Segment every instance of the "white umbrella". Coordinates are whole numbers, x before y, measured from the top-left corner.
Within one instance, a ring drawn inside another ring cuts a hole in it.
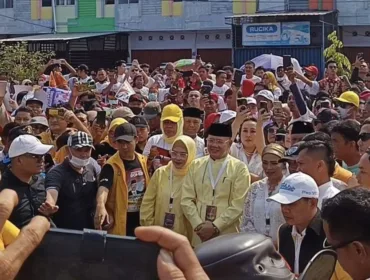
[[[280,66],[283,66],[283,57],[271,54],[263,54],[257,57],[256,57],[250,60],[254,62],[256,67],[260,67],[261,66],[266,69],[270,69],[275,70]],[[300,65],[297,59],[293,58],[291,58],[294,70],[295,70],[299,73],[302,74],[302,70]],[[244,70],[244,65],[239,69]]]

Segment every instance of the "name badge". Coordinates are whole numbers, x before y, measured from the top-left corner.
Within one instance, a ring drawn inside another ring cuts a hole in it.
[[[164,219],[164,223],[163,227],[167,228],[171,230],[175,229],[174,228],[175,218],[175,214],[173,213],[166,212],[165,215]]]
[[[206,210],[206,215],[205,220],[208,221],[212,222],[216,219],[217,213],[217,207],[212,205],[207,205]]]

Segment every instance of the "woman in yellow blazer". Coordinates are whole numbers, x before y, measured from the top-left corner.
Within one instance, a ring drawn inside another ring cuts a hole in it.
[[[196,146],[194,140],[187,136],[182,135],[176,138],[170,152],[172,161],[167,166],[163,166],[155,171],[151,179],[144,196],[140,211],[140,221],[141,225],[146,226],[156,225],[166,227],[178,233],[186,236],[190,238],[189,234],[191,234],[190,225],[183,214],[180,203],[182,190],[183,180],[188,170],[190,163],[195,159],[196,153]]]

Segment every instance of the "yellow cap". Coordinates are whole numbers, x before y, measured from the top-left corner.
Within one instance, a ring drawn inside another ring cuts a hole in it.
[[[339,98],[335,98],[335,100],[345,103],[348,103],[353,105],[357,107],[358,108],[360,104],[360,100],[358,95],[355,92],[351,91],[347,91],[343,93],[342,93]]]
[[[162,111],[161,120],[162,121],[168,120],[176,123],[179,122],[183,115],[182,111],[180,107],[174,104],[169,104],[164,107]]]

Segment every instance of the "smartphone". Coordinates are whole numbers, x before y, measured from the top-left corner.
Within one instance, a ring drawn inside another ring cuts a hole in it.
[[[273,104],[273,110],[275,114],[281,114],[282,112],[282,102],[280,101],[274,101]]]
[[[97,120],[96,122],[100,127],[105,128],[106,124],[106,111],[98,111],[97,114]]]
[[[191,70],[189,71],[184,71],[180,73],[182,73],[182,77],[187,78],[187,77],[191,77],[193,75],[193,71]]]
[[[84,279],[94,280],[103,279],[125,279],[148,280],[158,279],[157,268],[157,260],[160,248],[157,244],[144,242],[140,241],[133,237],[126,237],[107,234],[105,231],[87,230],[82,231],[58,229],[50,229],[39,246],[35,250],[23,265],[17,277],[18,280],[39,279],[61,279],[65,280]]]
[[[201,86],[200,92],[203,96],[208,95],[210,94],[213,88],[212,86],[208,85],[202,85],[202,88]]]
[[[245,98],[238,98],[237,101],[237,105],[238,107],[243,106],[247,106],[248,104],[247,99]]]
[[[328,101],[323,101],[320,103],[321,107],[322,108],[330,108],[330,102]]]
[[[283,134],[276,134],[275,139],[276,141],[281,142],[285,142],[285,136],[287,135]]]
[[[240,108],[240,112],[247,110],[247,106],[243,105],[241,105]]]
[[[59,110],[54,108],[49,108],[48,111],[48,116],[53,117],[58,117],[59,115]]]
[[[268,111],[267,102],[265,101],[260,101],[260,109],[265,109],[265,113],[266,112]]]
[[[244,74],[242,70],[236,69],[234,69],[234,77],[233,79],[235,87],[239,87],[241,86],[241,82],[243,74]]]
[[[284,69],[286,69],[292,66],[291,57],[290,55],[284,55],[283,58],[283,65]]]
[[[357,56],[359,59],[363,59],[363,52],[359,52],[357,55]]]
[[[54,64],[62,64],[61,61],[62,60],[54,60]]]
[[[51,155],[49,153],[44,156],[44,161],[45,167],[46,169],[50,169],[51,167],[55,165],[54,161]]]

